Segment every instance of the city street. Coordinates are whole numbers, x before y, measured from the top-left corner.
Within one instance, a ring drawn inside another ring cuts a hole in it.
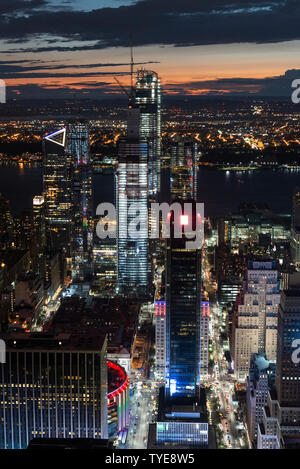
[[[156,397],[158,389],[153,386],[154,383],[150,380],[136,382],[135,390],[131,398],[130,423],[127,440],[124,448],[129,449],[142,449],[147,447],[147,443],[149,423],[155,420],[154,410]]]
[[[223,443],[226,448],[239,449],[247,447],[246,431],[243,423],[237,421],[238,412],[237,405],[234,401],[234,385],[232,376],[229,372],[229,365],[225,357],[220,338],[220,329],[223,323],[223,317],[221,309],[218,305],[214,305],[211,309],[212,313],[213,327],[213,334],[212,339],[214,354],[214,367],[211,385],[214,396],[218,399],[219,405],[219,413],[223,434]]]

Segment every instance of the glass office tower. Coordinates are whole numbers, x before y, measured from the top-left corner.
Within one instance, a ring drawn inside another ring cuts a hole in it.
[[[119,160],[116,178],[117,224],[118,278],[117,288],[119,293],[124,293],[128,295],[143,294],[147,292],[148,282],[148,169],[147,165],[148,157],[148,145],[145,139],[139,137],[139,110],[134,109],[129,110],[128,123],[128,137],[119,140]],[[131,236],[129,230],[130,226],[135,226],[136,217],[140,217],[141,223],[138,224],[138,234]]]
[[[188,199],[192,199],[197,200],[197,160],[198,152],[197,143],[191,140],[181,140],[172,144],[171,153],[171,176],[170,180],[171,184],[171,196],[172,200],[179,199],[185,200]]]
[[[65,151],[67,129],[64,128],[45,137],[43,141],[44,150],[43,167],[43,193],[45,200],[45,212],[48,240],[49,244],[53,247],[58,248],[64,248],[70,250],[71,231],[72,211],[71,212],[72,202],[71,171],[71,161],[68,154]]]
[[[166,279],[167,332],[166,345],[167,356],[166,361],[166,397],[187,397],[191,398],[196,397],[200,379],[200,320],[201,298],[201,249],[187,249],[185,235],[180,239],[175,238],[171,228],[171,237],[168,241],[167,246]],[[196,218],[196,204],[193,202],[193,218]],[[174,224],[174,212],[171,217]],[[186,220],[183,214],[180,219]]]
[[[89,131],[86,123],[77,121],[67,125],[67,146],[66,151],[72,163],[72,220],[73,224],[72,239],[72,250],[75,268],[78,275],[84,277],[85,272],[91,264],[92,254],[92,241],[93,237],[92,228],[92,176],[89,149]]]
[[[187,239],[196,228],[196,221],[200,215],[195,201],[184,201],[190,202],[191,206],[187,207],[181,201],[182,209],[182,214],[178,214],[176,209],[172,210],[169,215],[171,236],[167,243],[167,253],[165,283],[166,281],[166,347],[165,388],[161,388],[159,393],[157,423],[149,425],[148,449],[187,448],[215,448],[215,440],[209,428],[207,416],[205,392],[200,386],[200,373],[201,281],[201,246],[195,249],[186,244]],[[181,238],[175,236],[181,234]]]
[[[140,113],[140,136],[148,141],[149,147],[149,195],[151,199],[155,199],[160,189],[160,173],[161,137],[161,93],[160,80],[156,72],[142,69],[137,71],[136,83],[134,101],[134,107],[139,109]]]
[[[89,135],[87,123],[79,121],[75,121],[67,124],[65,128],[46,136],[44,140],[43,190],[45,199],[48,234],[51,238],[51,244],[57,248],[68,248],[68,252],[73,256],[75,273],[84,278],[85,270],[91,265],[92,251],[92,177],[89,150]]]

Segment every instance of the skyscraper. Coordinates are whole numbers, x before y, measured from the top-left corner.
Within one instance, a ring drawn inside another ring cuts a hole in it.
[[[172,200],[179,199],[192,199],[197,200],[197,158],[198,152],[197,143],[191,140],[185,140],[179,140],[172,145],[171,152],[171,165],[170,163],[171,173],[170,177],[171,185],[171,196]]]
[[[102,336],[72,335],[53,336],[48,334],[20,334],[15,336],[5,335],[6,349],[6,364],[0,364],[0,386],[1,392],[0,415],[0,448],[7,449],[26,449],[31,438],[107,438],[107,379],[106,338]]]
[[[50,245],[58,249],[65,248],[73,259],[74,274],[80,278],[84,278],[86,271],[90,269],[92,256],[92,184],[91,167],[89,153],[89,134],[87,124],[82,121],[69,122],[65,128],[44,137],[44,169],[43,173],[44,193],[46,208],[46,216],[48,236],[50,235]]]
[[[14,223],[13,218],[11,213],[9,201],[5,200],[0,192],[0,249],[6,249],[10,247],[13,241]]]
[[[158,380],[164,383],[165,381],[166,354],[166,301],[155,301],[155,342],[156,364],[156,374]]]
[[[128,122],[127,137],[120,139],[119,144],[119,160],[116,177],[117,226],[118,277],[117,287],[119,293],[126,293],[130,295],[143,294],[147,293],[148,283],[148,165],[148,147],[147,140],[141,137],[139,132],[140,114],[138,109],[133,109],[128,111]],[[130,231],[130,226],[138,232],[133,235]],[[135,223],[136,217],[139,217],[140,223]]]
[[[200,381],[200,325],[201,303],[201,249],[187,249],[185,236],[176,239],[173,232],[167,243],[166,282],[166,361],[166,395],[168,399],[174,396],[193,398],[198,395]],[[196,204],[193,202],[193,218],[196,218]],[[173,212],[171,218],[173,225],[175,216]],[[186,221],[181,217],[182,224]],[[189,216],[184,214],[180,217]]]
[[[71,232],[72,214],[71,210],[72,204],[71,195],[72,197],[71,184],[71,163],[70,159],[65,151],[66,145],[66,136],[67,132],[65,128],[48,135],[44,139],[43,180],[43,192],[45,200],[46,209],[45,211],[49,244],[56,248],[64,247],[70,251]]]
[[[147,140],[149,147],[149,159],[148,163],[149,173],[149,182],[148,184],[149,196],[152,200],[156,198],[160,188],[160,167],[161,145],[160,139],[161,137],[161,95],[160,80],[156,72],[142,69],[137,71],[136,83],[133,107],[139,109],[140,113],[140,137]]]
[[[295,346],[295,341],[300,341],[300,290],[287,290],[282,293],[279,309],[278,326],[278,340],[277,357],[276,380],[277,395],[279,404],[283,407],[298,407],[298,423],[300,427],[300,367],[296,360],[293,360],[293,354],[299,346],[300,342]]]
[[[292,204],[292,215],[291,238],[291,253],[293,262],[298,266],[300,263],[300,191],[297,187],[293,195]]]
[[[267,406],[269,390],[274,387],[275,381],[275,361],[268,361],[266,358],[264,352],[259,354],[253,354],[250,361],[250,368],[249,375],[247,379],[247,419],[249,435],[251,441],[254,442],[257,437],[257,426],[263,422],[263,415],[264,407]]]
[[[277,323],[278,307],[280,299],[278,270],[276,268],[276,261],[268,261],[249,261],[248,266],[246,287],[243,293],[241,303],[239,304],[237,314],[234,320],[235,333],[234,344],[234,361],[235,373],[238,380],[245,381],[249,372],[250,360],[253,353],[265,352],[268,360],[275,360],[277,347]]]
[[[210,313],[210,304],[208,300],[203,297],[201,304],[200,332],[200,383],[208,379],[209,357],[209,335]]]
[[[45,211],[45,201],[43,196],[35,196],[33,199],[33,215],[34,237],[35,242],[36,260],[35,258],[36,265],[34,269],[41,277],[45,277],[45,251],[47,242],[46,237]]]
[[[190,201],[192,207],[188,215],[185,206],[182,202],[182,214],[178,215],[174,209],[170,212],[171,227],[171,235],[167,242],[166,277],[166,322],[165,345],[166,352],[165,381],[165,388],[160,389],[157,423],[149,426],[148,448],[168,448],[176,445],[176,448],[206,448],[210,445],[214,447],[214,438],[209,437],[210,431],[207,418],[206,402],[204,389],[200,389],[200,347],[201,335],[200,331],[201,315],[201,248],[192,248],[185,246],[191,231],[195,229],[198,216],[196,202]],[[176,232],[180,226],[181,239]]]
[[[74,271],[80,278],[84,278],[91,265],[92,255],[92,244],[93,236],[91,223],[92,221],[92,179],[90,158],[89,151],[89,133],[87,125],[85,122],[76,121],[68,124],[67,129],[67,145],[66,152],[72,164],[72,221],[73,225],[72,232],[72,252],[74,263]]]
[[[300,293],[299,289],[291,289],[282,292],[280,301],[278,319],[278,340],[275,385],[275,390],[269,392],[268,405],[265,409],[264,414],[263,423],[258,426],[258,440],[257,445],[258,449],[294,448],[299,448],[300,444],[300,368],[299,364],[300,358]]]

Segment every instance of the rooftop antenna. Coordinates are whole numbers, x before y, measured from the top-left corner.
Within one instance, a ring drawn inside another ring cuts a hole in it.
[[[131,39],[130,50],[130,54],[131,58],[130,65],[131,84],[131,95],[133,95],[133,79],[134,67],[133,50],[133,46],[132,41]]]
[[[134,61],[133,46],[132,40],[132,36],[131,35],[129,39],[130,47],[130,72],[129,70],[130,80],[130,91],[127,91],[126,89],[118,79],[117,77],[114,77],[114,79],[117,83],[123,92],[128,96],[129,100],[129,107],[133,107],[132,106],[134,95],[134,65],[137,65]],[[147,61],[149,62],[142,62],[145,64],[158,63],[160,62]],[[128,75],[128,73],[125,73],[125,75]]]

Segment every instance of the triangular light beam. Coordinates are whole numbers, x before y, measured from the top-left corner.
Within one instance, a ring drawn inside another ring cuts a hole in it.
[[[47,140],[58,145],[65,147],[66,137],[66,130],[65,128],[50,134],[44,137]]]

